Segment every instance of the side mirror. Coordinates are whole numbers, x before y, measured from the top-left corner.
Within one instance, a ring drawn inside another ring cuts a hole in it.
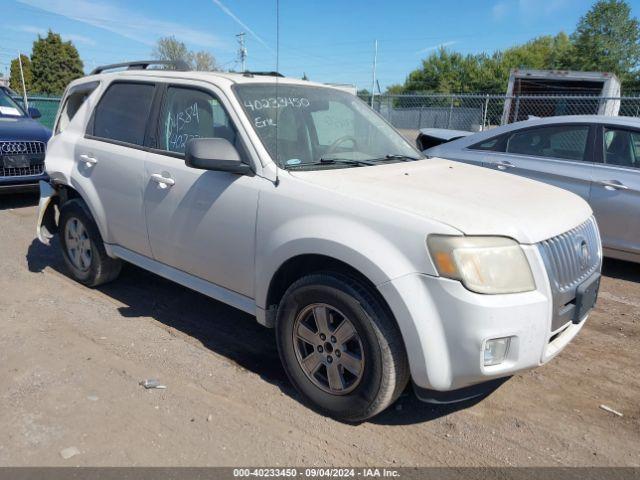
[[[42,117],[41,113],[38,108],[33,107],[29,107],[28,110],[28,114],[30,118],[37,119]]]
[[[221,138],[192,138],[187,142],[185,150],[185,161],[186,165],[192,168],[207,170],[221,171],[245,175],[251,173],[252,171],[250,166],[242,162],[239,154],[236,148],[227,139]]]

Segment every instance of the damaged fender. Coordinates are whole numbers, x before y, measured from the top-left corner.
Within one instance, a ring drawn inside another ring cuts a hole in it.
[[[39,241],[48,246],[57,230],[55,214],[55,206],[57,202],[58,192],[47,182],[39,181],[40,192],[40,196],[37,214],[36,235]]]

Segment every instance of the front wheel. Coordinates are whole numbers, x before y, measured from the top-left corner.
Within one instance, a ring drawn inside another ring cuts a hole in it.
[[[400,333],[394,321],[374,292],[352,278],[336,273],[320,273],[303,277],[290,286],[279,305],[276,326],[276,331],[279,353],[289,379],[310,404],[322,413],[342,420],[355,422],[365,420],[379,413],[395,401],[406,386],[409,376],[408,363]]]

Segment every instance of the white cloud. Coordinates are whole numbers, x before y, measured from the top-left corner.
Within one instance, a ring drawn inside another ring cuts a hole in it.
[[[495,4],[492,8],[492,16],[494,20],[502,20],[508,13],[510,9],[510,5],[506,2],[500,2]]]
[[[96,42],[92,39],[88,37],[82,35],[70,33],[61,33],[63,40],[70,40],[75,43],[82,44],[90,45],[91,46],[95,46]]]
[[[239,25],[249,33],[252,37],[269,50],[273,51],[271,47],[259,36],[238,17],[227,7],[219,0],[212,0],[223,12],[231,18]]]
[[[455,44],[459,42],[457,41],[448,41],[440,44],[427,47],[420,50],[415,53],[418,54],[423,54],[432,51],[447,47]]]
[[[538,18],[542,16],[548,16],[557,12],[568,6],[572,2],[577,0],[504,0],[494,4],[491,10],[492,18],[496,21],[504,20],[509,14],[516,14],[519,20],[527,20],[533,18]]]
[[[65,41],[69,40],[77,44],[84,44],[92,46],[96,46],[96,42],[92,39],[83,35],[71,33],[60,33],[61,36],[64,42]],[[17,27],[11,27],[13,30],[39,35],[43,37],[47,35],[47,28],[43,28],[30,25],[22,25]]]
[[[226,45],[215,36],[205,31],[191,28],[175,22],[158,20],[141,13],[114,5],[105,1],[89,0],[16,0],[20,3],[103,29],[146,45],[154,45],[159,37],[172,35],[188,44],[209,47],[221,47]]]
[[[525,16],[534,15],[548,15],[558,11],[567,6],[569,0],[547,0],[543,1],[537,0],[518,0],[518,6],[520,14]]]

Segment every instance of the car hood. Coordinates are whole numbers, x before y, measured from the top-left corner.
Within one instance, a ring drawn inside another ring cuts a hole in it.
[[[47,142],[51,135],[51,131],[35,120],[25,117],[0,117],[0,141],[38,141]]]
[[[468,235],[494,235],[511,237],[523,244],[536,243],[565,232],[584,222],[592,213],[588,204],[578,196],[562,189],[509,174],[438,158],[433,158],[420,161],[388,164],[369,167],[359,167],[314,171],[293,171],[292,176],[347,196],[356,197],[375,204],[381,204],[444,223]]]

